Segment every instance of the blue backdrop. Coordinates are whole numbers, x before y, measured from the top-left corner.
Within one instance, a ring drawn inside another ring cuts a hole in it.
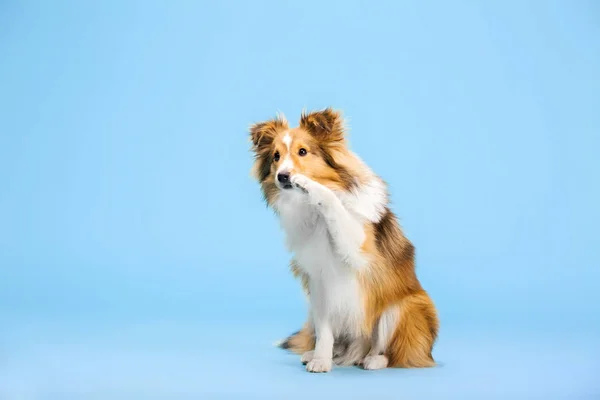
[[[303,1],[163,1],[0,1],[0,399],[129,398],[272,398],[393,395],[404,398],[593,398],[600,395],[600,237],[600,6],[592,1],[419,2]],[[351,146],[390,184],[393,206],[417,251],[419,277],[438,305],[443,326],[435,355],[441,366],[431,370],[369,372],[347,367],[319,376],[305,373],[298,359],[270,345],[301,325],[306,314],[303,294],[288,272],[282,233],[248,173],[252,163],[246,127],[281,111],[296,122],[303,107],[314,109],[332,105],[349,117]]]

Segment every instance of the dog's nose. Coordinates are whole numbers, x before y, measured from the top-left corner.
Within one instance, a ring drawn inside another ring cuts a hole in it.
[[[283,173],[278,173],[277,178],[277,179],[280,183],[285,184],[289,183],[290,180],[290,176],[289,172],[281,172]]]

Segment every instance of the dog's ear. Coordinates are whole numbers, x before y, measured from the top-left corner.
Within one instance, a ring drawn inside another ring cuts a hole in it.
[[[301,116],[300,127],[306,130],[316,138],[316,139],[328,142],[340,142],[344,140],[345,129],[344,124],[344,120],[340,112],[336,111],[331,108],[327,108],[323,110],[307,113],[303,111]]]
[[[288,124],[283,115],[279,115],[274,119],[253,124],[250,128],[250,137],[253,150],[257,153],[269,148],[273,142],[274,139],[280,131],[288,128]]]

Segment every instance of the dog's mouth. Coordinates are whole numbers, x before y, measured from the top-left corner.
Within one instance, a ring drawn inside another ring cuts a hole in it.
[[[292,189],[293,187],[291,183],[283,183],[285,184],[280,184],[280,188],[285,190]]]

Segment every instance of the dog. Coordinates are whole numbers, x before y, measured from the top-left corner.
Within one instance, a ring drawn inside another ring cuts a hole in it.
[[[290,127],[284,116],[279,114],[273,119],[251,125],[249,130],[254,161],[251,174],[259,182],[264,199],[278,217],[286,238],[286,245],[292,254],[291,271],[301,282],[309,304],[308,319],[300,330],[283,341],[279,346],[300,355],[309,372],[329,372],[334,364],[340,366],[356,365],[370,371],[391,367],[418,368],[435,366],[432,350],[438,334],[439,322],[435,306],[416,276],[414,261],[414,246],[404,235],[395,215],[390,209],[387,184],[351,151],[347,142],[345,122],[340,110],[328,109],[302,113],[298,127]]]

